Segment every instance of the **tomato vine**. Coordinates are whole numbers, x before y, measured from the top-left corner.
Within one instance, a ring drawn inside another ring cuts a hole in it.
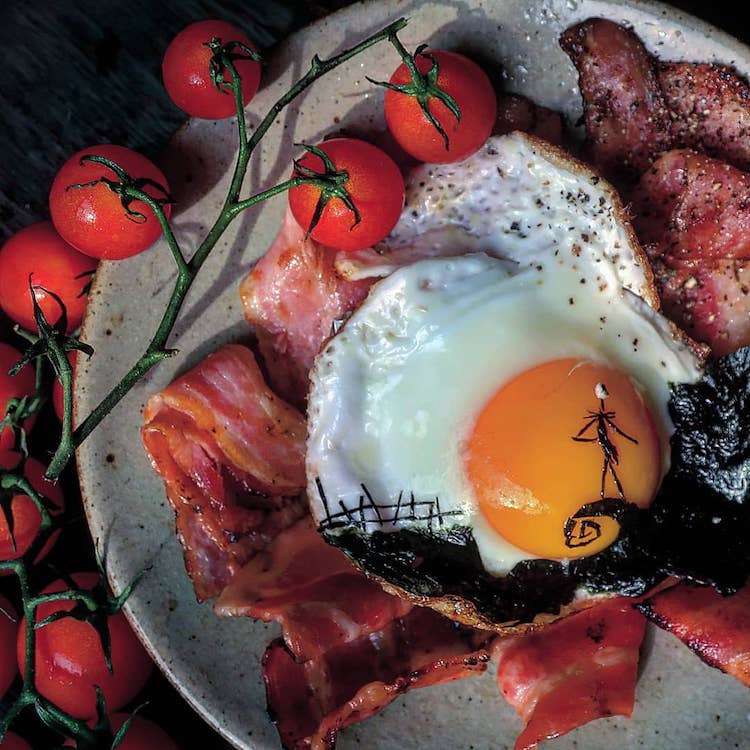
[[[164,313],[145,351],[104,399],[74,428],[72,417],[72,369],[67,354],[78,349],[91,356],[92,348],[66,333],[66,313],[53,325],[48,322],[30,287],[38,336],[18,330],[31,343],[12,372],[33,361],[36,367],[36,391],[34,395],[11,399],[0,428],[11,427],[21,457],[17,466],[0,471],[0,493],[10,498],[15,494],[28,495],[40,513],[40,525],[35,539],[24,553],[12,559],[0,559],[0,571],[16,575],[25,624],[22,636],[25,649],[22,684],[0,722],[0,742],[21,713],[33,707],[41,720],[62,735],[74,739],[78,748],[115,748],[127,730],[128,720],[116,732],[110,727],[103,692],[97,688],[97,718],[94,726],[68,713],[38,692],[35,679],[35,648],[39,629],[64,616],[89,621],[98,631],[107,661],[109,657],[106,616],[119,612],[137,581],[133,581],[117,598],[108,593],[104,564],[97,558],[100,584],[91,592],[72,584],[66,590],[49,593],[35,593],[31,575],[37,556],[63,523],[43,494],[35,489],[24,475],[23,468],[28,455],[24,422],[38,412],[45,401],[44,362],[49,362],[64,392],[61,437],[45,474],[48,479],[57,480],[79,447],[115,406],[152,367],[176,353],[167,346],[184,301],[199,272],[228,225],[244,211],[290,188],[320,182],[320,175],[297,172],[287,180],[242,199],[241,192],[252,154],[280,113],[319,78],[376,44],[388,41],[403,58],[405,51],[397,35],[408,21],[402,17],[357,44],[326,60],[314,55],[306,73],[273,104],[252,135],[248,136],[240,76],[234,62],[253,52],[240,45],[241,56],[235,50],[239,43],[212,44],[216,74],[228,72],[232,81],[222,81],[234,98],[239,146],[229,190],[218,216],[195,252],[188,258],[171,226],[166,208],[169,198],[166,189],[128,174],[120,165],[95,153],[82,158],[101,164],[114,175],[98,179],[121,199],[125,207],[138,200],[146,204],[155,214],[178,270],[177,278]],[[38,607],[63,600],[74,601],[73,610],[36,622]],[[162,188],[159,198],[145,191],[146,186]],[[11,535],[12,519],[5,513]]]
[[[75,429],[64,421],[61,440],[48,468],[47,477],[53,479],[58,478],[78,447],[137,382],[157,363],[172,356],[176,351],[167,348],[168,340],[188,292],[203,265],[221,236],[233,219],[246,210],[280,193],[314,179],[298,175],[245,199],[239,198],[251,156],[259,143],[284,108],[322,76],[379,42],[386,41],[400,48],[397,34],[407,23],[402,17],[354,46],[328,59],[322,60],[315,54],[308,70],[269,110],[249,139],[245,121],[240,77],[237,71],[230,45],[219,46],[217,53],[221,58],[221,66],[231,74],[231,87],[235,101],[239,139],[239,149],[228,193],[218,217],[191,258],[186,258],[164,212],[162,203],[129,180],[118,189],[124,199],[143,201],[153,210],[162,227],[163,233],[177,266],[178,276],[166,309],[151,341],[143,354],[112,390]],[[69,410],[72,399],[72,383],[63,383],[65,411]]]

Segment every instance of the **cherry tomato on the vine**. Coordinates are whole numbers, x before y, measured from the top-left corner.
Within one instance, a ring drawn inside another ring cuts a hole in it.
[[[36,689],[44,696],[75,717],[87,720],[96,716],[96,685],[102,689],[108,711],[115,711],[131,701],[142,689],[152,671],[153,663],[131,629],[123,613],[119,612],[107,618],[111,642],[112,674],[108,671],[99,634],[91,624],[68,617],[64,617],[37,629],[35,661],[36,665]],[[69,611],[75,605],[70,599],[42,604],[37,610],[37,622],[60,610]],[[71,576],[82,589],[93,589],[99,576],[89,572]],[[17,643],[17,656],[22,675],[24,674],[25,646],[22,622]],[[44,589],[44,593],[64,591],[69,587],[61,580],[57,580]]]
[[[0,342],[0,420],[5,415],[10,399],[34,395],[36,388],[36,378],[34,368],[30,365],[25,365],[17,374],[12,377],[8,375],[8,370],[21,359],[21,355],[18,351],[8,344]],[[13,430],[9,427],[5,427],[0,434],[0,449],[9,449],[13,447],[14,441]],[[36,418],[32,417],[24,422],[25,430],[30,430]]]
[[[49,198],[50,214],[55,227],[63,239],[82,253],[98,259],[122,259],[138,254],[152,245],[161,235],[161,226],[153,211],[145,202],[134,200],[129,205],[130,214],[126,210],[122,198],[103,183],[80,187],[72,186],[94,182],[102,178],[117,182],[116,172],[103,164],[81,160],[83,156],[92,155],[104,157],[116,163],[134,180],[145,179],[152,180],[168,191],[169,187],[163,174],[150,160],[135,151],[118,145],[96,145],[78,152],[65,162],[53,181]],[[164,199],[166,194],[149,183],[142,188],[145,193],[157,199]],[[169,218],[171,207],[168,203],[163,206],[165,215]]]
[[[9,317],[31,332],[36,331],[29,280],[34,287],[34,295],[47,320],[53,324],[60,318],[62,311],[60,302],[64,305],[67,318],[67,334],[80,326],[86,306],[86,289],[97,264],[94,259],[77,251],[61,238],[51,222],[45,221],[23,228],[7,241],[0,251],[0,305]]]
[[[171,737],[154,722],[144,717],[140,713],[134,715],[121,742],[117,746],[117,750],[178,750],[178,746]],[[113,733],[117,733],[130,715],[125,713],[116,713],[110,716],[110,723]],[[63,746],[74,746],[73,740],[67,740]]]
[[[191,24],[177,35],[166,50],[162,65],[163,81],[168,94],[175,104],[191,116],[206,119],[220,119],[232,116],[236,111],[234,97],[230,89],[216,89],[210,74],[210,66],[213,52],[206,44],[216,37],[222,45],[232,42],[239,42],[256,52],[255,46],[241,31],[229,23],[218,20],[207,20]],[[234,59],[233,63],[240,77],[243,102],[246,106],[258,90],[261,73],[261,63],[251,59]],[[223,81],[231,82],[230,70],[224,70]],[[240,48],[234,47],[233,54],[246,56],[245,52]]]
[[[462,160],[478,150],[490,135],[496,118],[497,106],[496,94],[486,73],[474,62],[459,54],[441,50],[426,50],[416,56],[416,67],[423,75],[433,67],[433,59],[438,65],[437,87],[451,96],[458,106],[461,116],[459,121],[442,100],[430,96],[427,105],[429,110],[442,127],[448,138],[448,148],[439,132],[426,116],[415,97],[392,89],[386,89],[384,104],[386,123],[395,139],[407,153],[424,162],[433,163],[448,163]],[[390,84],[401,86],[411,84],[411,74],[406,65],[402,63],[390,78]]]
[[[289,190],[289,205],[296,220],[319,243],[342,250],[351,251],[367,248],[383,240],[395,225],[403,209],[405,193],[404,182],[398,167],[388,155],[368,142],[350,138],[336,138],[324,142],[316,146],[329,158],[337,172],[346,173],[348,178],[343,186],[360,215],[360,220],[357,224],[355,214],[340,197],[333,197],[327,202],[318,222],[311,228],[317,205],[321,195],[321,188],[315,185],[303,184]],[[323,159],[316,154],[308,152],[298,162],[299,166],[320,173],[326,172]]]
[[[13,533],[12,537],[4,514],[0,512],[0,559],[16,559],[25,553],[38,533],[41,522],[41,515],[37,506],[28,495],[19,492],[13,495],[9,510],[12,514],[13,522]],[[64,510],[64,497],[60,486],[44,478],[45,468],[43,464],[32,458],[27,458],[24,465],[24,475],[34,489],[45,497],[51,503],[50,512],[55,516]],[[20,454],[10,451],[0,451],[0,469],[12,470],[19,463]],[[40,552],[37,561],[44,557],[55,542],[58,533],[54,532],[50,537],[47,543]]]
[[[3,750],[33,750],[30,744],[13,732],[8,732],[0,743],[0,748]]]
[[[18,671],[16,655],[16,642],[18,627],[17,615],[14,608],[6,598],[0,595],[0,700],[2,698],[13,681]]]

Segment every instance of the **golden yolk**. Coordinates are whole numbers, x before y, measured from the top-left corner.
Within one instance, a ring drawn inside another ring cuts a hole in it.
[[[571,518],[584,506],[604,498],[618,498],[645,508],[649,505],[662,478],[659,439],[653,418],[642,397],[627,375],[588,361],[565,359],[552,361],[526,371],[501,387],[484,407],[464,448],[464,467],[484,517],[501,536],[518,547],[543,558],[575,558],[599,552],[616,539],[620,528],[615,518],[584,512],[579,518]]]

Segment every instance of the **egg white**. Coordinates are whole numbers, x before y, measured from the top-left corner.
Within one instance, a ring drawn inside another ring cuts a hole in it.
[[[673,429],[667,408],[670,382],[694,382],[700,375],[700,357],[653,306],[650,278],[628,224],[622,221],[610,188],[576,163],[568,164],[532,139],[516,134],[491,140],[481,153],[457,166],[424,169],[411,179],[418,187],[391,239],[394,248],[423,246],[417,253],[444,255],[449,241],[455,251],[489,249],[496,257],[474,251],[459,257],[432,257],[397,269],[373,287],[369,296],[317,358],[311,374],[307,468],[311,509],[316,520],[334,533],[339,525],[329,523],[331,516],[368,532],[440,525],[423,504],[415,514],[405,507],[412,498],[426,504],[438,499],[443,529],[453,525],[471,527],[485,570],[494,575],[505,575],[520,561],[534,557],[506,541],[484,520],[463,470],[462,447],[484,405],[498,388],[526,369],[559,358],[576,357],[629,373],[654,415],[662,443],[662,475],[668,468],[668,441]]]

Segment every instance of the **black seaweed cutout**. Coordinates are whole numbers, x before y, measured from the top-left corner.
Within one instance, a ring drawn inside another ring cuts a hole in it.
[[[378,527],[383,527],[401,522],[426,522],[428,531],[432,531],[434,523],[437,522],[438,527],[444,527],[446,518],[461,516],[463,512],[459,510],[442,511],[440,507],[440,502],[437,496],[432,500],[418,500],[413,492],[408,493],[408,499],[404,502],[404,491],[399,493],[396,503],[387,502],[383,503],[377,502],[364,483],[360,485],[362,491],[356,508],[347,507],[343,502],[339,501],[340,510],[331,513],[331,506],[320,480],[316,478],[316,487],[326,516],[319,524],[319,531],[328,531],[339,528],[355,527],[361,531],[370,533]],[[376,518],[366,517],[365,512],[374,509]]]

